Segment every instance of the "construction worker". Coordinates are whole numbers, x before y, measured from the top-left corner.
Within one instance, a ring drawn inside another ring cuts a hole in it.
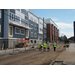
[[[43,44],[44,50],[45,52],[46,50],[46,43]]]
[[[41,49],[41,42],[39,45],[39,52]]]
[[[66,44],[63,45],[64,49],[65,51],[66,49]]]
[[[50,47],[49,49],[49,43],[47,43],[47,49],[49,52]]]
[[[56,43],[54,41],[53,48],[54,46],[54,52],[56,49]]]

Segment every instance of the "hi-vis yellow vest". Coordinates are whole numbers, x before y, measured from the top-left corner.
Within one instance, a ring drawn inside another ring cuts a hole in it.
[[[47,48],[49,48],[49,44],[47,44]]]
[[[56,43],[55,44],[54,42],[53,47],[56,47]]]
[[[41,44],[39,44],[39,48],[41,48]]]
[[[46,48],[46,43],[44,43],[43,47]]]

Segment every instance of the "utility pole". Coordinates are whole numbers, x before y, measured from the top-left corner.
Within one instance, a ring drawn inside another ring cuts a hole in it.
[[[74,22],[74,44],[75,42],[75,20]]]
[[[43,40],[42,45],[44,42],[44,17],[43,20]]]

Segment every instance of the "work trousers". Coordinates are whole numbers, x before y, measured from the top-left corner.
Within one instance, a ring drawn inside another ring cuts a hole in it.
[[[40,46],[39,51],[41,51],[41,47]]]
[[[44,46],[44,51],[46,51],[46,48]]]
[[[54,47],[54,52],[56,49],[56,47]]]

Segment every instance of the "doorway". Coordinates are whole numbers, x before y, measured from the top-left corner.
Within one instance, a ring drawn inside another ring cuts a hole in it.
[[[26,30],[26,38],[28,38],[28,30]]]
[[[11,25],[9,28],[9,36],[12,37],[13,35],[13,27]]]

